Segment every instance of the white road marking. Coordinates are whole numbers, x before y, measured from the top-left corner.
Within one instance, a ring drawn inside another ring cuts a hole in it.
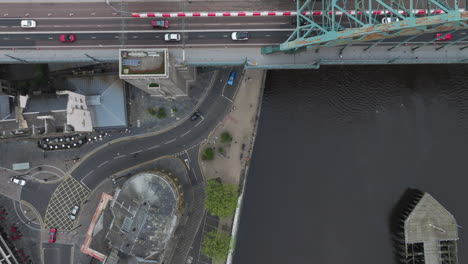
[[[233,100],[232,100],[227,97],[223,95],[221,96],[223,97],[232,103],[233,103]]]
[[[132,36],[132,38],[138,38],[138,36]]]
[[[31,38],[27,37],[25,39],[29,40]]]
[[[96,39],[96,37],[94,36],[90,37],[93,39]]]
[[[192,171],[194,175],[197,182],[199,182],[197,175],[195,172],[196,171],[192,169]]]
[[[130,153],[132,155],[137,154],[141,152],[142,152],[142,150],[138,150],[140,151],[137,151]]]
[[[127,156],[125,155],[121,155],[113,158],[116,159],[121,158]]]
[[[102,163],[98,166],[98,168],[104,165],[110,161],[106,161]]]
[[[113,37],[118,39],[119,37],[120,36],[115,36]]]
[[[148,148],[148,150],[154,149],[159,147],[161,145],[158,145]]]
[[[5,40],[9,40],[9,38],[2,38]]]
[[[203,119],[194,126],[197,127],[203,120]]]
[[[175,141],[177,139],[173,139],[173,140],[168,141],[163,144],[168,144]]]
[[[264,36],[269,37],[272,36],[268,34]]]
[[[52,37],[48,37],[48,39],[52,40],[53,38]]]
[[[91,189],[87,187],[83,182],[84,179],[94,172],[94,170],[91,170],[90,172],[83,177],[80,181],[83,185],[84,186],[89,189]]]
[[[183,137],[192,131],[190,130],[188,130],[188,131],[181,135],[181,137]]]

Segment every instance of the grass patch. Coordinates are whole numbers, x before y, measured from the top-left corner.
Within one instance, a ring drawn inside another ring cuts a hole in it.
[[[165,108],[161,107],[158,109],[157,116],[160,119],[166,118],[167,114]]]
[[[231,134],[228,132],[223,132],[221,135],[221,142],[224,143],[228,143],[232,142],[233,139]]]
[[[202,160],[213,160],[215,155],[215,152],[213,148],[207,148],[203,151],[202,156]]]

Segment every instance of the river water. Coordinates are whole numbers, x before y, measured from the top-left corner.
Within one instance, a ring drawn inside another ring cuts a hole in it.
[[[276,71],[268,72],[260,122],[250,169],[234,260],[234,264],[300,264],[304,263],[331,264],[395,264],[390,232],[390,212],[408,187],[428,192],[454,215],[460,226],[468,228],[468,98],[468,65],[444,65],[396,66],[334,66],[322,67],[318,70]],[[460,227],[458,248],[459,264],[468,259],[468,233]]]

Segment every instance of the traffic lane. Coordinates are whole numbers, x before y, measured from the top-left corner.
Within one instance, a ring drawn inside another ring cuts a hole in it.
[[[68,264],[72,263],[72,249],[73,245],[63,244],[53,243],[55,244],[43,243],[42,245],[43,247],[43,251],[44,263],[51,264]],[[57,236],[57,242],[61,241],[60,240],[60,233],[58,233]]]
[[[226,68],[221,70],[221,81],[216,81],[199,109],[202,114],[202,119],[195,121],[188,120],[168,131],[157,135],[134,139],[125,140],[108,146],[94,154],[89,158],[85,160],[71,173],[74,178],[82,182],[91,189],[92,189],[103,180],[112,174],[140,163],[145,162],[164,155],[168,155],[177,153],[197,144],[207,137],[208,133],[225,117],[219,113],[225,113],[231,103],[222,97],[221,98],[222,89],[226,75],[231,71],[231,68]]]
[[[184,34],[184,41],[191,44],[197,44],[210,43],[221,44],[240,45],[260,43],[283,43],[292,32],[293,31],[248,31],[251,37],[247,40],[232,40],[232,31],[227,32],[191,32]]]
[[[32,204],[37,211],[38,211],[42,218],[44,218],[49,201],[54,191],[59,184],[44,184],[34,181],[28,181],[26,185],[22,187],[21,195],[21,199],[28,202]]]
[[[111,8],[104,1],[101,3],[97,3],[87,2],[86,4],[72,3],[1,3],[0,17],[38,18],[39,17],[66,17],[75,16],[86,17],[101,16],[110,17],[115,16],[115,11]]]

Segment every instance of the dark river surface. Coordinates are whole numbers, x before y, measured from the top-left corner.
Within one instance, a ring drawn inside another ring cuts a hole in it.
[[[468,229],[468,65],[444,65],[396,66],[335,66],[323,67],[319,70],[268,71],[262,112],[249,175],[234,260],[234,264],[297,264],[306,263],[329,264],[395,264],[391,238],[389,220],[392,209],[408,188],[416,188],[429,193],[454,215],[459,225]],[[468,232],[459,227],[458,257],[461,264],[468,260]]]

